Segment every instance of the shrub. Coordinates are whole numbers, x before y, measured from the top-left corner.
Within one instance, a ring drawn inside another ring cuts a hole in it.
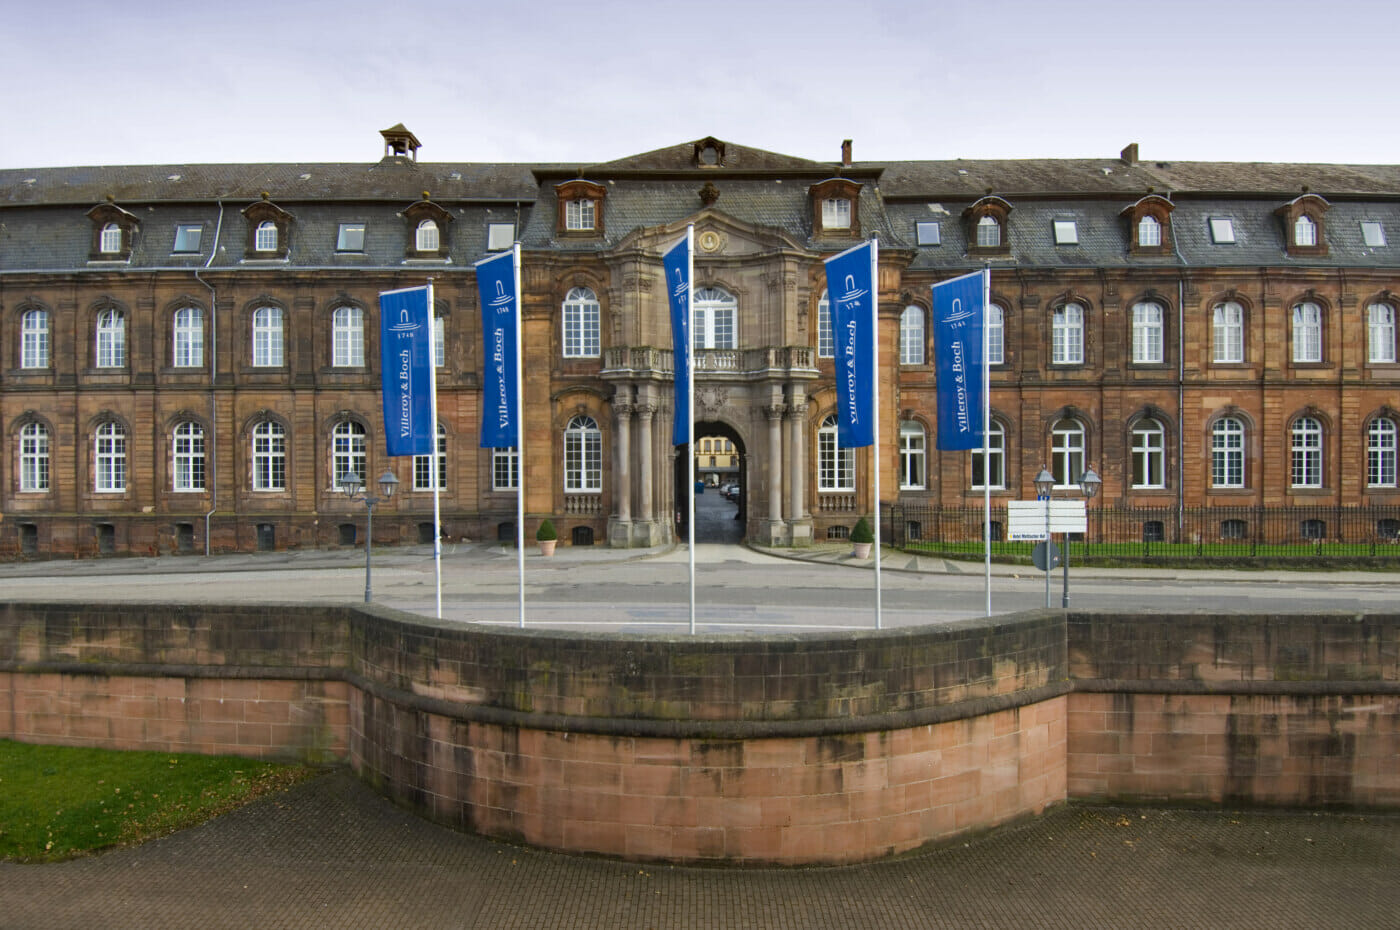
[[[537,541],[550,541],[557,540],[557,533],[551,520],[547,518],[540,524],[535,537]]]
[[[861,517],[854,526],[849,536],[851,543],[874,543],[873,531],[865,518]]]

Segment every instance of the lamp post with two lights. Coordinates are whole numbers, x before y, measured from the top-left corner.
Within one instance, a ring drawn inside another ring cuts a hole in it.
[[[358,474],[348,473],[340,478],[339,485],[349,500],[362,499],[367,509],[367,527],[365,543],[365,588],[364,601],[369,604],[372,599],[371,567],[372,522],[374,505],[391,498],[400,480],[390,471],[386,471],[378,480],[381,495],[377,497],[369,495],[360,496],[364,488],[364,481]]]

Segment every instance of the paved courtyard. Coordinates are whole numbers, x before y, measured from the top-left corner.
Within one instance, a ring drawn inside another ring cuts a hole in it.
[[[0,926],[10,930],[93,930],[337,928],[601,928],[790,928],[798,930],[833,928],[1114,928],[1306,930],[1391,930],[1400,925],[1400,817],[1369,814],[1233,813],[1067,806],[1028,822],[938,849],[866,866],[798,869],[682,868],[559,855],[505,845],[434,826],[391,805],[345,772],[334,772],[199,827],[140,847],[52,866],[0,864]]]

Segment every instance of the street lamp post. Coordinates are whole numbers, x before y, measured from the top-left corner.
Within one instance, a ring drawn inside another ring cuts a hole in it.
[[[1089,468],[1081,475],[1079,483],[1086,501],[1096,495],[1102,483],[1101,479],[1093,469]],[[1065,538],[1065,549],[1063,563],[1063,581],[1062,608],[1066,609],[1070,606],[1068,574],[1069,566],[1070,534],[1066,531]],[[1087,537],[1087,511],[1086,514],[1086,529],[1085,534]]]
[[[1040,471],[1033,480],[1037,495],[1044,505],[1046,535],[1045,542],[1045,605],[1047,609],[1051,607],[1050,580],[1052,543],[1050,536],[1050,512],[1049,503],[1055,481],[1054,476],[1043,465]]]
[[[386,471],[378,480],[381,496],[377,497],[366,494],[361,499],[359,496],[365,485],[359,475],[351,473],[342,476],[339,483],[342,490],[350,500],[362,499],[367,509],[367,529],[365,543],[365,584],[364,603],[371,603],[372,597],[371,554],[373,509],[374,505],[391,498],[400,480],[390,471]]]

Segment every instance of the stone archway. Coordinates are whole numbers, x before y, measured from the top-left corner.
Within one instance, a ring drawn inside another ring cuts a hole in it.
[[[718,421],[696,421],[694,431],[697,447],[696,472],[697,483],[705,487],[696,495],[696,543],[739,543],[745,538],[747,494],[747,452],[739,434],[731,425]],[[683,445],[676,447],[674,484],[677,515],[677,538],[681,541],[688,539],[686,497],[689,474],[689,448]],[[727,485],[737,485],[737,490],[730,499],[722,492]]]

